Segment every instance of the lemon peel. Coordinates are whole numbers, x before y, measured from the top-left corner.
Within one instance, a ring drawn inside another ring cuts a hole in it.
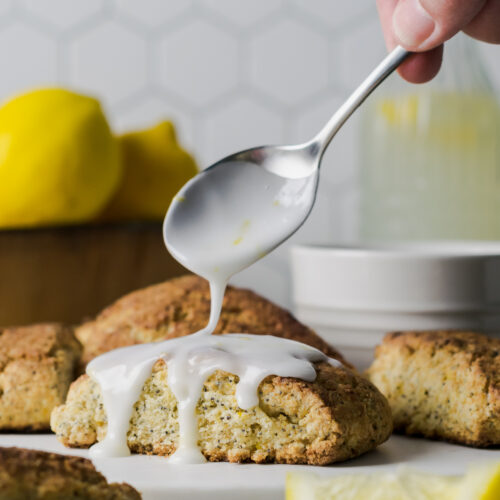
[[[124,167],[124,175],[120,186],[110,203],[104,211],[101,218],[105,220],[126,220],[159,219],[163,218],[171,201],[182,185],[197,173],[197,167],[193,158],[178,144],[174,126],[170,121],[164,121],[148,129],[124,134],[118,138],[122,155]]]
[[[6,228],[77,223],[91,220],[108,201],[117,187],[121,176],[121,166],[118,146],[97,100],[59,88],[46,88],[37,90],[20,95],[5,103],[0,109],[0,227]]]
[[[496,500],[500,498],[500,463],[495,464],[477,465],[470,467],[464,476],[447,476],[426,473],[404,468],[394,472],[381,472],[369,474],[355,474],[330,477],[323,477],[310,473],[288,473],[286,479],[286,500],[432,500],[436,499],[445,500]]]

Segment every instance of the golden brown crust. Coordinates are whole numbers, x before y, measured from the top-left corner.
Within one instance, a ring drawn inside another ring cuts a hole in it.
[[[235,396],[236,376],[218,371],[205,382],[197,408],[201,450],[208,460],[237,462],[252,461],[258,463],[269,462],[297,464],[324,465],[354,457],[373,449],[388,438],[392,430],[392,420],[387,401],[371,383],[347,369],[321,363],[316,365],[317,379],[313,382],[275,376],[268,377],[259,385],[259,406],[244,411],[237,406]],[[170,455],[176,448],[178,437],[177,403],[167,384],[167,368],[163,361],[158,360],[135,405],[128,434],[128,444],[133,452],[163,455]],[[87,447],[104,438],[107,428],[106,414],[102,404],[99,386],[85,374],[72,384],[66,404],[55,409],[52,415],[52,428],[60,441],[67,446]]]
[[[178,337],[193,333],[206,326],[210,311],[210,296],[208,282],[194,275],[187,275],[133,292],[123,297],[107,308],[95,320],[82,324],[75,332],[84,347],[82,360],[83,366],[94,357],[117,347]],[[296,320],[290,313],[251,291],[230,286],[226,290],[220,320],[214,333],[238,333],[269,334],[302,342],[317,348],[329,356],[337,359],[350,366],[335,349],[330,346],[311,330]]]
[[[136,490],[127,484],[108,484],[104,476],[97,471],[90,460],[82,458],[19,448],[0,448],[0,500],[24,500],[28,499],[51,500],[67,500],[76,499],[99,500],[138,500],[142,497]]]
[[[471,332],[447,331],[431,331],[427,332],[396,332],[388,334],[376,351],[375,360],[367,373],[370,379],[387,397],[393,412],[396,430],[409,434],[418,434],[431,438],[443,439],[464,444],[483,447],[500,444],[500,340]]]
[[[71,381],[74,377],[75,368],[81,352],[81,346],[70,329],[59,324],[40,324],[31,326],[0,329],[0,430],[40,430],[49,428],[50,414],[53,408],[63,402]]]

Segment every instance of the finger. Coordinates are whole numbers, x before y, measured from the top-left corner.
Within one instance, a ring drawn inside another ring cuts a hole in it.
[[[432,79],[438,73],[441,66],[443,53],[443,45],[442,45],[424,53],[418,53],[413,55],[398,68],[398,73],[406,80],[412,83],[424,83]]]
[[[399,0],[376,0],[377,8],[381,24],[384,37],[388,51],[395,47],[398,43],[395,37],[393,32],[392,21],[393,13]]]
[[[398,73],[406,80],[413,83],[423,83],[432,79],[439,71],[441,64],[443,51],[442,47],[438,47],[426,53],[418,54],[413,55],[398,68]],[[392,50],[399,42],[394,34],[392,26],[392,19],[394,10],[399,0],[377,0],[377,7],[386,43],[388,50]]]
[[[482,9],[463,30],[467,34],[479,40],[490,43],[500,43],[500,0],[488,0]]]
[[[398,42],[410,51],[427,51],[440,45],[471,23],[485,5],[486,0],[400,0],[395,7],[393,15],[393,25],[394,35]]]

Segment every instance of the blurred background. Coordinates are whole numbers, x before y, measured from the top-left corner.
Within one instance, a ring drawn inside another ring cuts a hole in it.
[[[0,0],[0,97],[2,101],[22,91],[44,86],[61,86],[99,99],[112,130],[117,133],[149,127],[165,119],[174,123],[179,143],[192,154],[200,169],[236,150],[267,143],[294,143],[309,139],[386,53],[373,0],[140,0]],[[311,217],[291,241],[234,279],[234,283],[252,288],[284,306],[290,306],[289,245],[296,243],[333,243],[353,241],[360,237],[360,159],[365,143],[360,137],[371,132],[361,130],[362,114],[357,114],[338,134],[324,159],[318,198]],[[479,43],[477,48],[494,93],[500,86],[499,48]],[[409,88],[409,84],[395,82],[400,89]],[[118,244],[113,252],[121,252]]]

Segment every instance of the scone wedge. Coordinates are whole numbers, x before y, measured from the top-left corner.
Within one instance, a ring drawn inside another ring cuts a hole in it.
[[[78,457],[66,456],[42,451],[18,448],[0,448],[0,500],[26,500],[30,499],[51,500],[140,500],[141,496],[135,489],[126,484],[108,484],[104,476],[97,471],[90,460]]]
[[[101,312],[95,319],[84,323],[76,329],[76,336],[84,347],[82,358],[82,370],[91,359],[112,349],[125,346],[180,337],[196,332],[207,325],[210,312],[210,295],[208,282],[196,275],[187,275],[135,291],[119,299]],[[287,311],[249,290],[228,286],[226,290],[219,322],[214,334],[233,333],[246,333],[278,336],[298,341],[312,346],[347,365],[341,354],[309,328],[298,321]]]
[[[70,383],[74,379],[75,371],[82,349],[71,329],[59,324],[39,324],[29,326],[0,329],[0,430],[41,430],[48,429],[52,409],[64,402]]]
[[[374,362],[367,372],[368,377],[388,399],[393,412],[395,430],[411,435],[415,434],[480,447],[500,445],[500,340],[471,332],[446,331],[410,332],[389,333],[377,348]]]
[[[371,383],[350,370],[325,363],[315,364],[318,378],[313,382],[275,376],[268,377],[258,386],[259,406],[244,411],[237,406],[235,395],[237,377],[218,370],[205,382],[197,408],[200,449],[209,461],[252,462],[260,463],[269,462],[297,464],[325,465],[355,457],[372,449],[386,440],[392,432],[392,418],[387,401]],[[135,404],[128,433],[128,446],[133,452],[168,456],[176,450],[178,439],[177,401],[167,385],[167,368],[164,360],[158,360],[154,366],[152,374],[145,384],[139,399]],[[59,440],[68,447],[87,447],[104,438],[107,430],[107,423],[99,386],[84,374],[72,384],[66,403],[52,411],[51,425]]]

